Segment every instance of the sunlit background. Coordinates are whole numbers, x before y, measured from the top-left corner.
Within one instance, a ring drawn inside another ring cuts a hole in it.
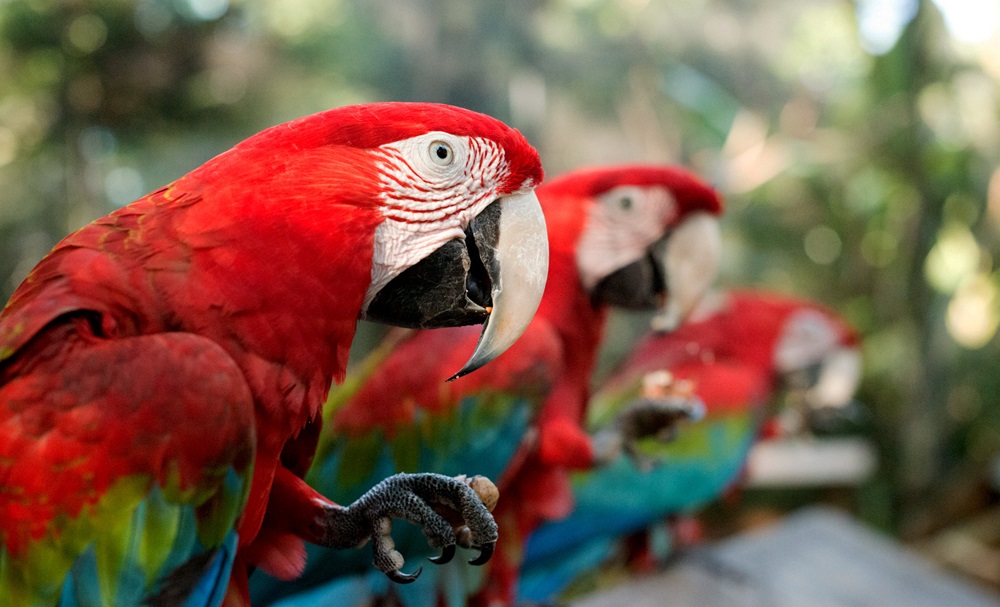
[[[0,294],[5,298],[42,255],[64,234],[170,180],[266,126],[336,105],[378,100],[421,100],[453,103],[495,115],[517,127],[539,148],[549,175],[587,164],[645,161],[686,163],[708,178],[727,196],[725,283],[766,287],[818,299],[846,316],[864,335],[865,374],[860,397],[872,414],[856,429],[877,444],[879,472],[839,500],[860,518],[917,546],[998,509],[996,456],[1000,453],[1000,247],[1000,2],[980,0],[781,0],[750,2],[735,0],[511,0],[479,3],[466,0],[190,0],[20,1],[0,1]],[[944,563],[1000,589],[1000,538],[971,549],[934,553]],[[774,500],[823,500],[829,496],[818,491]]]

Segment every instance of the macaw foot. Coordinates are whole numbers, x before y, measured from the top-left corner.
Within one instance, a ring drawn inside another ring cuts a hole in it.
[[[678,429],[682,423],[700,419],[704,416],[705,406],[701,399],[693,395],[686,397],[673,396],[662,398],[641,398],[632,402],[620,413],[616,423],[623,437],[623,450],[641,470],[650,470],[658,461],[642,453],[638,445],[641,439],[652,438],[661,443],[671,442],[677,437]]]
[[[655,373],[647,377],[642,396],[627,403],[617,415],[611,427],[598,433],[594,438],[595,450],[599,462],[607,463],[614,460],[623,450],[641,469],[650,469],[656,462],[639,451],[638,442],[643,439],[652,438],[661,443],[666,443],[675,440],[680,423],[701,419],[705,413],[705,404],[693,392],[693,387],[685,383],[676,382],[667,374]]]
[[[652,437],[659,442],[670,442],[676,438],[678,427],[682,422],[699,420],[704,414],[704,405],[698,397],[684,398],[671,397],[660,399],[641,398],[633,401],[619,414],[616,424],[626,439],[626,446],[633,444],[641,439]]]
[[[421,567],[409,574],[400,571],[404,564],[404,557],[397,551],[390,532],[392,518],[404,519],[421,527],[431,547],[443,549],[441,555],[428,559],[435,564],[447,564],[456,554],[456,545],[480,550],[480,555],[469,562],[474,565],[484,565],[492,556],[498,536],[498,526],[490,513],[500,495],[495,485],[485,477],[450,477],[434,473],[404,474],[393,475],[382,481],[349,506],[328,505],[317,521],[319,544],[334,548],[353,548],[363,546],[370,538],[373,546],[375,566],[396,583],[409,583],[415,581],[422,571]]]

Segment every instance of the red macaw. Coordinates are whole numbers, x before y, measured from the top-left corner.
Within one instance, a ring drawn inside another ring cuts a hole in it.
[[[638,407],[667,414],[695,394],[705,406],[703,418],[683,426],[670,441],[659,440],[657,424],[649,428],[633,427],[626,433],[626,447],[639,453],[637,458],[620,457],[599,469],[575,473],[572,480],[575,508],[568,517],[540,527],[529,540],[521,576],[520,600],[549,602],[561,593],[573,580],[624,554],[625,538],[670,516],[688,514],[719,496],[736,481],[766,417],[766,407],[779,392],[796,391],[798,400],[813,410],[849,404],[861,374],[856,332],[833,312],[807,300],[760,291],[736,290],[707,296],[685,325],[670,333],[652,333],[636,345],[625,362],[596,391],[590,407],[590,425],[597,434],[615,428],[623,410]],[[671,378],[657,386],[665,370]]]
[[[571,504],[567,470],[590,467],[598,456],[583,425],[590,381],[609,306],[661,310],[660,323],[678,325],[713,281],[720,247],[717,215],[721,212],[721,200],[712,189],[690,173],[675,167],[631,165],[579,170],[546,182],[537,191],[548,224],[550,268],[545,292],[537,314],[520,340],[486,369],[445,385],[430,380],[452,366],[478,337],[466,329],[418,332],[401,336],[374,353],[362,369],[331,395],[327,428],[322,434],[315,464],[307,479],[323,492],[345,501],[357,495],[372,480],[400,470],[424,469],[449,474],[459,473],[475,461],[477,472],[500,479],[501,497],[495,513],[503,533],[475,602],[512,602],[523,539],[535,525],[568,512]],[[290,598],[290,604],[362,604],[382,589],[336,577],[352,567],[339,560],[336,567],[311,557],[308,571],[298,584],[317,594]],[[437,582],[426,577],[414,584],[392,589],[409,605],[436,605],[442,591],[446,605],[464,604],[467,588],[455,580],[470,573],[441,567]],[[287,594],[287,589],[254,580],[254,597],[266,602]],[[325,559],[338,559],[339,555],[326,553]],[[363,597],[352,593],[363,585]],[[406,545],[407,554],[419,549]]]
[[[332,381],[343,380],[349,349],[359,317],[416,328],[485,323],[481,340],[460,374],[479,367],[508,347],[526,327],[540,298],[547,267],[544,222],[533,189],[544,177],[537,153],[517,131],[488,116],[438,104],[378,103],[330,110],[267,129],[168,185],[64,238],[32,271],[0,314],[0,605],[219,604],[248,603],[247,570],[257,568],[291,578],[304,568],[304,541],[348,549],[372,539],[377,567],[399,581],[402,556],[393,550],[387,520],[401,517],[417,522],[437,548],[455,544],[454,529],[433,507],[463,519],[488,558],[497,527],[477,495],[463,480],[433,474],[396,476],[381,483],[350,507],[339,506],[314,491],[300,478],[309,467],[320,430],[321,410]]]

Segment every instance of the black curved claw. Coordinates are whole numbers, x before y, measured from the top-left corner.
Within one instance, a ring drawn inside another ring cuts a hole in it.
[[[435,564],[442,565],[451,561],[456,553],[456,544],[450,544],[452,545],[445,546],[441,554],[436,557],[428,557],[428,560]]]
[[[410,574],[402,573],[398,570],[393,570],[385,573],[390,580],[396,583],[403,584],[408,584],[414,582],[419,577],[422,572],[422,567],[419,567],[414,573]]]
[[[493,555],[496,543],[494,542],[486,542],[480,548],[480,555],[474,559],[470,560],[469,563],[475,566],[480,566],[487,563]]]

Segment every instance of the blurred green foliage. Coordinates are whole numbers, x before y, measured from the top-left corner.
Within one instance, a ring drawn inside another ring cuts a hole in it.
[[[0,5],[0,291],[5,299],[30,268],[63,234],[175,178],[258,129],[308,113],[347,103],[392,99],[448,102],[489,113],[520,127],[538,148],[551,175],[584,164],[642,161],[687,163],[717,185],[727,195],[725,282],[779,289],[818,299],[847,316],[865,336],[866,373],[861,398],[872,407],[885,468],[859,505],[864,516],[909,534],[933,524],[935,508],[946,500],[954,478],[982,477],[986,464],[1000,452],[1000,302],[997,258],[1000,206],[1000,34],[973,44],[949,35],[936,3],[913,0],[899,36],[873,51],[860,15],[877,0],[744,2],[739,0],[517,0],[477,3],[460,0],[70,0],[5,0]]]

